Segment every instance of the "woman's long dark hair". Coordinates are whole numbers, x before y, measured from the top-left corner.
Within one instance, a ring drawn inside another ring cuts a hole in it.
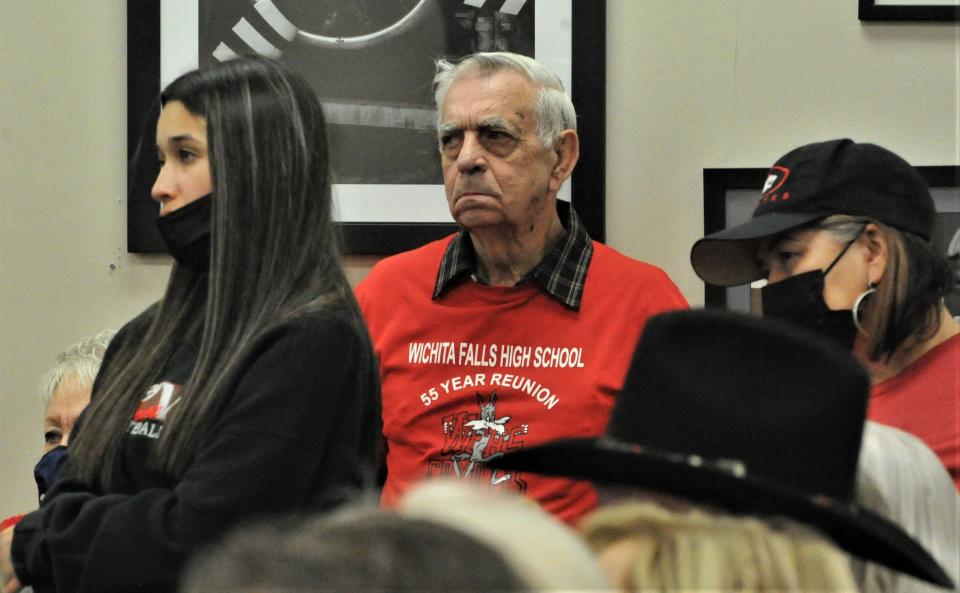
[[[71,475],[104,489],[117,477],[123,436],[146,389],[156,381],[177,343],[200,332],[199,354],[181,401],[168,418],[153,465],[175,479],[180,477],[194,458],[226,395],[223,386],[234,376],[249,345],[265,328],[306,311],[322,308],[344,308],[363,329],[360,313],[340,264],[339,237],[333,220],[327,140],[323,113],[315,94],[304,80],[272,60],[250,56],[193,71],[172,82],[161,94],[161,104],[179,100],[192,114],[205,118],[212,187],[211,261],[208,275],[174,264],[164,298],[153,308],[147,331],[141,336],[134,336],[116,352],[99,384],[79,436],[71,445]]]

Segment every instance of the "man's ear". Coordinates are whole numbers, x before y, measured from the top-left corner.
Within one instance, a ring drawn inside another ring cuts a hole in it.
[[[866,250],[866,255],[868,270],[868,282],[872,285],[878,285],[883,278],[887,265],[889,254],[888,236],[874,223],[868,223],[864,228],[863,234]]]
[[[557,160],[551,173],[550,184],[550,189],[555,192],[559,190],[563,183],[570,177],[579,157],[579,139],[575,130],[567,129],[562,132],[556,140],[552,149],[557,155]]]

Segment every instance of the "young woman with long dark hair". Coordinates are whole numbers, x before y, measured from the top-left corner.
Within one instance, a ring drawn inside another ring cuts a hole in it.
[[[90,405],[69,448],[69,460],[62,477],[40,509],[3,534],[0,561],[7,593],[31,584],[35,591],[175,591],[183,562],[191,553],[250,515],[324,509],[345,500],[374,476],[379,415],[376,370],[366,329],[340,265],[328,170],[328,148],[321,106],[305,81],[265,58],[243,58],[187,73],[162,92],[156,139],[161,169],[151,194],[161,207],[158,223],[175,261],[164,298],[125,326],[109,346]]]

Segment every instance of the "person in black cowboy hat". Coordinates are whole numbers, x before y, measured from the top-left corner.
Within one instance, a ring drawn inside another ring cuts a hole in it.
[[[956,415],[960,405],[960,327],[943,302],[954,283],[949,261],[931,243],[936,213],[928,188],[918,172],[899,156],[880,146],[843,139],[805,145],[788,152],[771,167],[760,201],[750,221],[702,238],[693,245],[690,259],[696,273],[708,283],[729,286],[766,278],[768,284],[761,289],[763,316],[785,319],[829,336],[851,351],[869,369],[873,385],[869,418],[914,433],[936,452],[960,490],[960,426]]]
[[[782,323],[724,311],[688,311],[658,315],[648,322],[603,436],[589,439],[566,439],[508,454],[490,463],[497,468],[587,479],[601,484],[627,486],[738,514],[784,517],[817,528],[848,552],[942,586],[951,586],[950,578],[925,549],[895,524],[853,503],[855,478],[867,404],[869,379],[857,361],[835,345],[810,332]]]

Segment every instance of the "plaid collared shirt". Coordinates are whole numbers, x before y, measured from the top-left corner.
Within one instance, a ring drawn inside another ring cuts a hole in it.
[[[592,241],[573,209],[566,202],[558,201],[558,210],[563,220],[565,209],[569,212],[566,227],[566,233],[521,282],[528,281],[531,277],[537,281],[547,293],[571,309],[580,310],[585,280],[593,251]],[[475,272],[476,255],[467,231],[461,231],[448,246],[440,263],[432,298],[438,299],[456,278]]]

